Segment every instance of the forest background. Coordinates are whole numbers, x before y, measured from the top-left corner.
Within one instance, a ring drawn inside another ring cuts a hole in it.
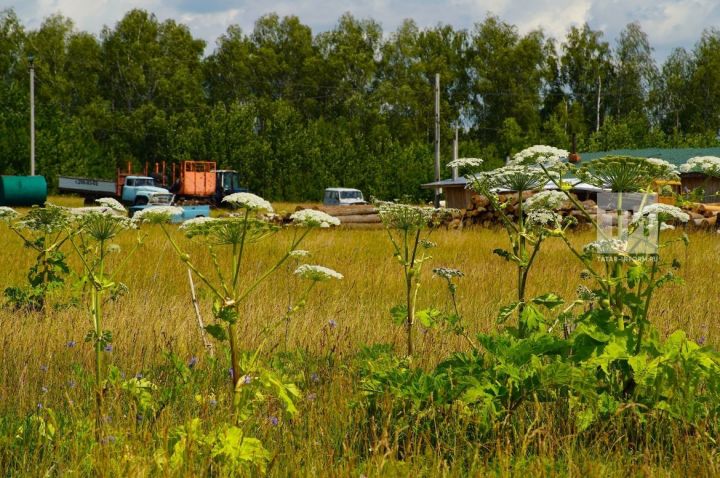
[[[217,161],[219,167],[239,170],[244,187],[271,200],[318,200],[326,186],[356,187],[378,198],[423,197],[418,185],[433,179],[434,78],[440,74],[442,162],[450,160],[455,127],[459,129],[460,156],[484,158],[486,169],[501,165],[505,157],[531,144],[548,144],[569,149],[574,134],[579,151],[604,151],[618,148],[718,146],[720,119],[720,30],[704,30],[691,51],[678,47],[659,65],[646,35],[637,23],[628,24],[614,40],[586,26],[570,28],[564,38],[550,38],[540,30],[521,35],[517,27],[492,15],[480,20],[469,31],[442,24],[424,30],[408,19],[394,32],[384,32],[377,21],[343,15],[332,30],[315,33],[297,17],[268,14],[258,19],[251,33],[231,25],[211,49],[182,24],[172,20],[159,21],[150,11],[134,10],[96,36],[75,28],[71,19],[58,15],[48,17],[37,30],[26,29],[13,10],[0,11],[0,174],[28,174],[29,155],[29,66],[32,59],[35,71],[37,169],[54,189],[59,174],[113,179],[117,167],[193,159]]]

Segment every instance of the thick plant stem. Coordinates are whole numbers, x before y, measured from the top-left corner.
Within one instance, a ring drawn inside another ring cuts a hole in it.
[[[517,242],[517,249],[516,254],[522,263],[518,265],[518,276],[517,280],[518,298],[518,330],[521,338],[526,335],[526,328],[522,318],[523,313],[525,308],[524,304],[525,298],[525,283],[527,271],[527,264],[524,264],[526,253],[525,246],[526,246],[524,218],[523,217],[523,203],[522,196],[523,192],[521,189],[518,193],[518,220],[519,228]]]
[[[407,340],[407,355],[412,356],[414,351],[413,346],[413,327],[415,319],[415,297],[412,291],[412,285],[413,281],[411,275],[408,275],[406,282],[406,291],[407,309],[408,313],[406,326]]]
[[[92,306],[93,324],[96,336],[94,345],[95,359],[95,378],[96,418],[96,437],[100,437],[100,430],[102,426],[102,398],[103,394],[102,385],[101,363],[102,359],[102,345],[100,340],[101,328],[101,323],[99,305],[99,295],[97,289],[94,284],[91,290],[91,300]]]
[[[100,241],[99,276],[92,279],[92,304],[93,322],[95,333],[95,369],[96,391],[96,424],[97,422],[96,436],[99,437],[102,426],[103,394],[102,363],[102,344],[102,291],[99,287],[98,281],[104,281],[104,241]]]
[[[240,391],[238,386],[240,378],[240,374],[239,359],[237,347],[235,324],[228,324],[228,337],[230,345],[232,373],[232,378],[233,394],[232,407],[236,421],[238,418],[237,411],[240,404]]]

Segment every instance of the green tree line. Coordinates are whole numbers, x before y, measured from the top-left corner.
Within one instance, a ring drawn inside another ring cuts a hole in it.
[[[419,184],[433,179],[434,77],[437,72],[441,79],[441,139],[443,163],[451,159],[453,130],[460,129],[460,156],[484,157],[488,168],[502,163],[504,157],[530,144],[545,143],[569,149],[573,135],[581,152],[620,148],[700,146],[717,145],[720,116],[720,30],[704,30],[692,50],[675,49],[661,65],[656,64],[647,36],[637,23],[630,23],[612,43],[588,26],[570,28],[565,38],[553,39],[540,30],[521,35],[515,26],[489,15],[467,30],[441,24],[424,30],[408,19],[395,31],[385,36],[378,22],[345,14],[330,31],[315,33],[294,16],[265,15],[257,20],[251,33],[231,25],[207,55],[206,41],[193,37],[187,26],[172,20],[161,21],[145,10],[131,10],[113,27],[105,27],[98,36],[78,30],[70,19],[57,15],[48,17],[36,31],[25,28],[13,10],[0,11],[0,174],[27,174],[29,154],[29,63],[32,56],[36,78],[36,168],[54,185],[59,174],[113,178],[117,169],[132,161],[136,169],[147,163],[190,159],[215,160],[220,167],[237,169],[249,190],[273,199],[296,200],[319,199],[325,186],[354,186],[379,197],[422,196]]]

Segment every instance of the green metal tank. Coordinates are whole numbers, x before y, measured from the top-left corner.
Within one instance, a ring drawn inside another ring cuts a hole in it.
[[[22,206],[43,205],[47,198],[47,184],[46,179],[42,176],[8,176],[4,175],[0,177],[0,206]]]

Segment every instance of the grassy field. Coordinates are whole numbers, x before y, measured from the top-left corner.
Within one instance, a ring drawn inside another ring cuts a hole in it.
[[[287,351],[304,356],[295,372],[304,385],[296,419],[271,421],[277,412],[271,408],[248,423],[254,435],[260,437],[273,456],[268,471],[271,476],[464,476],[468,475],[591,476],[712,476],[720,472],[716,451],[693,447],[693,437],[677,436],[677,452],[670,457],[650,447],[644,450],[624,450],[600,438],[589,447],[554,431],[561,416],[547,415],[547,421],[528,428],[528,436],[479,445],[459,439],[453,451],[419,446],[418,452],[400,461],[392,436],[361,437],[355,425],[363,419],[353,404],[357,391],[347,366],[363,344],[389,343],[402,350],[403,330],[391,323],[389,309],[403,300],[402,276],[383,230],[335,230],[315,230],[301,247],[312,252],[310,263],[323,264],[344,274],[344,280],[320,284],[286,331],[279,327],[264,350],[268,357]],[[105,359],[127,377],[139,374],[168,389],[175,381],[168,352],[185,362],[198,358],[189,379],[153,422],[138,420],[118,397],[108,401],[107,422],[113,441],[96,445],[87,427],[71,426],[67,422],[92,415],[92,349],[82,341],[89,327],[89,315],[81,308],[70,307],[37,314],[0,310],[0,328],[4,331],[0,353],[0,469],[8,476],[80,476],[85,475],[130,476],[159,475],[156,451],[168,445],[170,430],[198,416],[207,427],[228,420],[229,381],[224,349],[219,348],[214,359],[203,347],[190,299],[187,272],[155,225],[121,278],[130,293],[106,307],[106,327],[114,332],[113,348]],[[458,290],[459,304],[473,332],[493,332],[498,309],[513,300],[515,278],[512,266],[491,253],[494,248],[507,246],[506,236],[498,230],[436,230],[430,238],[438,244],[429,267],[457,267],[465,273]],[[720,295],[720,234],[694,233],[688,250],[677,243],[672,251],[681,260],[684,283],[668,285],[658,293],[650,318],[663,335],[680,327],[692,338],[715,344],[719,343],[718,302]],[[239,322],[243,347],[252,351],[264,326],[281,318],[301,287],[288,269],[282,269],[252,295]],[[529,296],[549,291],[573,298],[581,266],[563,251],[563,244],[549,240],[529,278]],[[33,258],[10,232],[0,224],[0,289],[22,283]],[[51,446],[19,449],[14,445],[18,430],[37,409],[52,411],[58,424]],[[419,334],[415,364],[426,368],[467,345],[456,337],[429,330]],[[245,265],[254,277],[286,248],[291,235],[285,230],[270,240],[253,245]],[[419,296],[419,305],[450,306],[444,284],[426,273]],[[194,257],[204,257],[199,247],[174,230],[180,244]],[[204,319],[211,318],[207,291],[198,285]],[[592,241],[593,233],[577,233],[571,241],[580,244]],[[123,252],[132,249],[132,233],[117,241]],[[198,265],[209,272],[208,259]],[[446,459],[448,451],[457,458],[452,462]],[[277,208],[291,210],[294,205],[284,204]],[[359,452],[369,441],[373,446]]]

